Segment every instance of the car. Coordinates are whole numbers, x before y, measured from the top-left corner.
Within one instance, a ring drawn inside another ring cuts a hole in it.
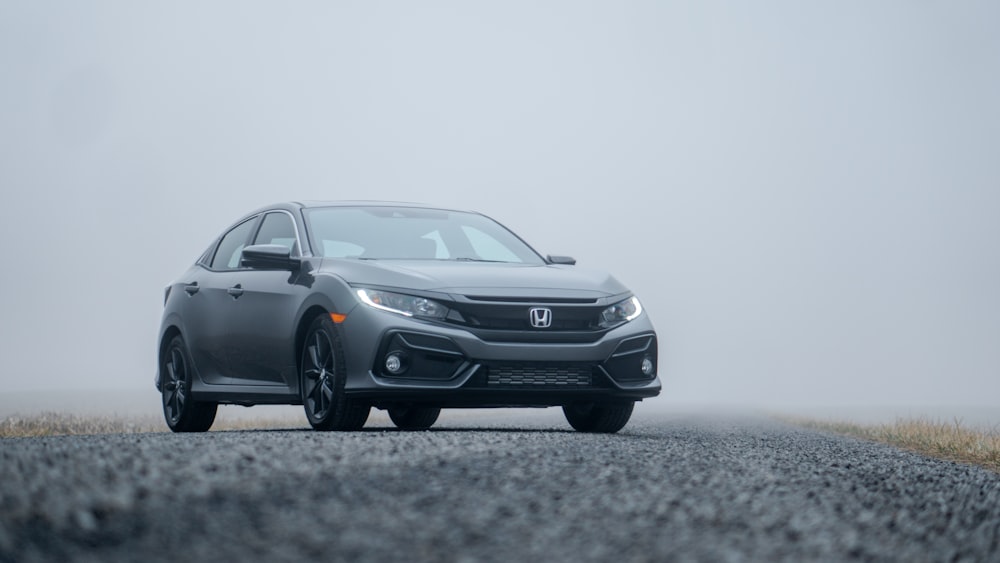
[[[377,202],[290,202],[268,206],[249,213],[227,228],[183,275],[165,289],[155,382],[168,426],[175,432],[201,432],[211,428],[219,405],[302,404],[309,424],[317,430],[357,430],[364,426],[372,407],[387,410],[392,423],[404,430],[429,429],[443,408],[520,407],[561,407],[569,424],[578,431],[612,433],[626,426],[636,402],[659,394],[657,335],[637,296],[608,274],[578,267],[570,256],[543,256],[507,228],[483,214],[417,204]]]

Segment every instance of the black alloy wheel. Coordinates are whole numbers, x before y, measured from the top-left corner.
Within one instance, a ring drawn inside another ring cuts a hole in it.
[[[563,407],[564,415],[571,426],[577,431],[597,433],[616,433],[628,423],[634,408],[634,401],[624,403],[611,403],[607,404],[595,403],[575,403]]]
[[[389,416],[393,423],[401,430],[425,430],[430,428],[436,421],[439,416],[441,408],[419,407],[395,407],[387,409]]]
[[[217,403],[211,402],[196,401],[191,394],[191,387],[193,375],[190,360],[183,339],[178,335],[172,338],[161,361],[161,373],[164,378],[161,385],[163,413],[167,424],[173,432],[206,432],[212,425],[217,412]]]
[[[364,426],[370,411],[370,406],[352,402],[347,399],[344,390],[346,375],[343,351],[338,328],[327,315],[321,315],[314,320],[310,326],[303,345],[300,366],[300,388],[302,401],[307,419],[314,429],[327,431],[332,430],[358,430]]]

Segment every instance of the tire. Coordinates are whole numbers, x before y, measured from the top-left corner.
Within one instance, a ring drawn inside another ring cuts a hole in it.
[[[369,415],[370,406],[352,402],[347,399],[344,389],[346,380],[346,369],[342,343],[338,328],[327,315],[319,315],[309,326],[301,351],[300,374],[300,394],[307,419],[314,429],[323,431],[338,430],[357,430],[363,427]]]
[[[596,433],[614,433],[620,431],[628,422],[634,409],[634,401],[625,403],[602,404],[588,403],[577,403],[569,405],[563,407],[564,415],[571,426],[578,431]]]
[[[388,409],[389,416],[393,423],[401,430],[425,430],[430,428],[435,423],[439,416],[441,408],[419,407],[397,407]]]
[[[161,373],[166,377],[161,383],[162,406],[165,420],[169,428],[174,432],[205,432],[212,426],[217,412],[218,403],[212,402],[196,401],[191,394],[191,387],[194,374],[193,365],[182,337],[178,335],[172,338],[161,361]]]

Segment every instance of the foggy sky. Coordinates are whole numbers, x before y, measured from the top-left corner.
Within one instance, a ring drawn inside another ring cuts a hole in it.
[[[1000,2],[950,2],[447,2],[265,3],[3,2],[0,6],[0,232],[6,245],[0,290],[0,391],[152,386],[163,288],[183,272],[227,225],[254,207],[289,199],[380,199],[424,202],[482,211],[508,225],[543,253],[574,255],[582,266],[609,270],[639,295],[659,332],[664,396],[695,403],[880,404],[1000,404]]]

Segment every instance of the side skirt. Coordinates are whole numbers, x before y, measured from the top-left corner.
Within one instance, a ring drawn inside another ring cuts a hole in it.
[[[212,385],[196,380],[192,386],[192,394],[195,400],[217,402],[221,404],[236,404],[246,406],[251,406],[257,404],[281,404],[296,405],[301,404],[301,398],[284,385]]]

